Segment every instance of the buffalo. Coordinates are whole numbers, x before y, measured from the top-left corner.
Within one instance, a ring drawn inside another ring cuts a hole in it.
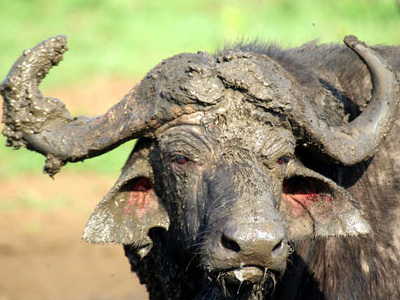
[[[45,172],[53,176],[68,162],[78,162],[102,154],[129,140],[138,139],[116,183],[95,209],[82,236],[88,242],[122,244],[132,269],[146,286],[152,299],[400,299],[400,135],[398,77],[400,70],[400,48],[395,46],[368,46],[351,35],[344,39],[345,45],[309,43],[297,48],[283,50],[276,46],[258,42],[236,44],[212,55],[206,52],[179,54],[163,61],[155,67],[118,103],[100,117],[71,117],[61,100],[43,96],[37,87],[51,67],[58,64],[67,48],[65,36],[58,36],[44,41],[21,55],[0,87],[4,100],[3,133],[7,138],[7,145],[17,149],[23,146],[46,156]]]

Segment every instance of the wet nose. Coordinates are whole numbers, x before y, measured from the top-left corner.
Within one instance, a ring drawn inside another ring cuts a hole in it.
[[[241,266],[248,265],[262,266],[272,270],[281,271],[286,267],[286,259],[288,255],[289,248],[283,224],[268,222],[238,224],[237,222],[229,222],[222,231],[220,238],[220,258],[231,261],[233,265]]]

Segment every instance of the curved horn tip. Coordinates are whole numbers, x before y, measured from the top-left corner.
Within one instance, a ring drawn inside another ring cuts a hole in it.
[[[23,53],[15,63],[2,83],[0,87],[0,94],[7,98],[7,91],[13,92],[15,93],[22,89],[23,84],[32,80],[35,80],[38,85],[45,76],[51,67],[58,64],[63,58],[63,54],[68,50],[67,43],[67,37],[64,35],[57,35],[41,42],[32,48],[24,51]]]
[[[53,65],[57,65],[62,59],[62,55],[68,50],[67,41],[67,37],[64,35],[58,35],[47,39],[41,42],[32,48],[23,51],[22,55],[18,61],[17,59],[16,65],[26,62],[33,63],[29,60],[32,56],[34,60],[37,59],[44,54],[47,59],[50,60]]]
[[[58,48],[63,48],[66,46],[67,42],[67,36],[65,35],[57,35],[53,37],[51,37],[41,42],[36,46],[32,49],[35,49],[40,46],[42,45],[49,46],[53,46],[51,47],[55,49]],[[24,51],[23,55],[27,55],[24,53],[27,52],[29,53],[29,50],[25,50],[27,51]]]
[[[23,51],[23,57],[25,57],[36,53],[37,51],[38,55],[42,51],[49,53],[48,58],[52,63],[53,65],[57,65],[62,59],[62,54],[63,54],[68,50],[67,41],[67,37],[64,35],[58,35],[47,39],[43,41],[31,49]],[[60,53],[61,55],[56,55]]]
[[[360,44],[364,44],[365,46],[365,43],[360,41],[359,40],[356,36],[352,35],[348,35],[347,37],[346,35],[343,41],[348,47],[353,48],[357,45]]]

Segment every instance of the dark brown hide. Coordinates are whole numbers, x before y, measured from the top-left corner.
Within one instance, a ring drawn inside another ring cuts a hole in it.
[[[94,118],[72,118],[60,100],[43,97],[37,87],[52,66],[58,63],[66,49],[65,37],[60,36],[43,42],[20,57],[0,88],[4,99],[4,132],[11,147],[24,146],[47,156],[46,171],[52,176],[67,162],[74,162],[102,154],[130,139],[141,138],[126,163],[116,184],[95,209],[84,232],[84,238],[90,242],[123,244],[132,268],[148,288],[152,299],[400,299],[400,248],[399,213],[400,165],[397,76],[400,71],[400,49],[396,47],[369,47],[352,37],[345,38],[347,46],[307,44],[299,48],[286,50],[258,44],[241,45],[213,56],[207,53],[179,54],[160,63],[123,99],[102,116]]]

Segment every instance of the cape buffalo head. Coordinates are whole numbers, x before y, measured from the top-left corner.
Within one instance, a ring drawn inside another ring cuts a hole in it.
[[[290,242],[318,236],[333,236],[367,234],[370,229],[355,201],[347,191],[328,178],[304,166],[297,154],[297,145],[302,144],[319,159],[351,166],[372,156],[390,127],[397,104],[395,97],[396,79],[384,62],[369,47],[350,36],[345,41],[366,63],[371,73],[374,88],[371,103],[359,117],[348,123],[330,125],[318,117],[319,113],[298,82],[279,64],[265,55],[237,50],[225,51],[215,56],[202,52],[195,54],[179,54],[160,63],[119,103],[102,116],[95,118],[71,118],[59,100],[43,97],[36,87],[52,65],[57,64],[66,48],[64,36],[46,41],[25,53],[17,62],[2,85],[2,94],[5,100],[5,133],[9,144],[18,147],[22,145],[46,155],[47,159],[45,170],[53,176],[66,162],[82,160],[108,151],[129,139],[140,138],[126,163],[116,184],[95,209],[84,232],[84,240],[97,243],[118,243],[134,246],[140,256],[145,257],[154,245],[148,233],[153,228],[163,227],[181,255],[195,258],[199,268],[210,279],[222,282],[226,290],[242,285],[262,289],[271,283],[269,278],[279,278],[285,271],[288,256],[291,251]]]

